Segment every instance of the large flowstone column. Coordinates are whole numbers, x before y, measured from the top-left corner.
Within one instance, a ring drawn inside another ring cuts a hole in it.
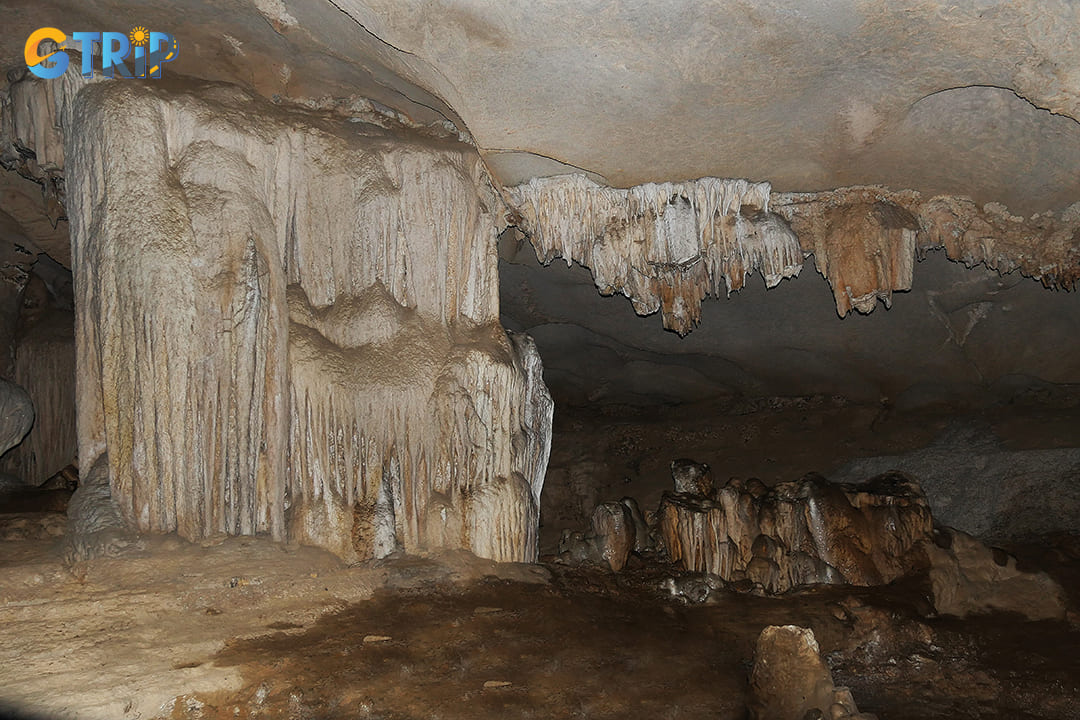
[[[113,497],[127,521],[142,531],[177,532],[191,540],[218,534],[266,534],[326,547],[349,560],[383,556],[395,548],[463,547],[498,560],[535,560],[539,496],[547,461],[552,407],[531,340],[509,337],[499,324],[495,239],[498,205],[475,149],[457,141],[379,125],[273,106],[230,87],[209,85],[178,92],[150,84],[102,82],[84,88],[76,97],[64,147],[76,288],[80,460],[87,466],[106,452]]]

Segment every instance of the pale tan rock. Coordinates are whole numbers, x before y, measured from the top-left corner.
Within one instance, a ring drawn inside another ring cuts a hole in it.
[[[497,269],[494,248],[496,200],[474,149],[451,140],[418,139],[402,128],[388,131],[271,106],[222,85],[172,93],[159,86],[99,83],[57,106],[71,149],[64,156],[80,309],[78,366],[80,457],[96,457],[107,449],[112,493],[126,521],[142,531],[179,533],[192,541],[217,533],[270,535],[328,547],[353,560],[387,553],[389,525],[394,545],[412,551],[431,546],[463,547],[496,560],[535,559],[537,504],[547,459],[552,407],[531,341],[509,338],[498,324]],[[449,519],[428,533],[430,499]]]
[[[825,232],[804,234],[801,239],[806,249],[813,253],[816,268],[828,281],[833,290],[838,314],[842,317],[852,309],[865,313],[872,311],[880,298],[887,307],[891,306],[892,292],[910,290],[912,281],[918,221],[912,213],[899,205],[881,200],[871,203],[857,203],[832,207],[825,211]]]
[[[664,327],[685,335],[698,324],[702,298],[741,289],[749,275],[760,269],[770,288],[785,278],[797,276],[802,267],[802,248],[784,220],[768,212],[769,184],[707,178],[689,182],[639,185],[625,190],[602,186],[582,174],[537,179],[508,189],[507,197],[521,218],[521,226],[529,235],[539,259],[546,264],[558,256],[591,269],[598,290],[605,296],[618,292],[629,298],[640,316],[662,310]]]
[[[768,626],[761,632],[755,648],[754,663],[750,678],[749,713],[751,720],[805,720],[809,718],[873,720],[874,715],[859,713],[849,688],[835,686],[828,668],[820,657],[818,643],[811,629],[789,625],[785,626]]]
[[[1015,559],[1003,553],[998,554],[970,535],[951,528],[940,528],[936,533],[935,542],[925,541],[922,545],[929,559],[929,573],[934,606],[939,614],[961,616],[998,611],[1016,612],[1032,620],[1064,619],[1066,615],[1066,600],[1063,589],[1044,572],[1024,572],[1017,569]]]
[[[615,572],[621,571],[634,547],[636,539],[636,529],[629,509],[621,502],[601,503],[595,510],[592,517],[592,534],[601,560]]]
[[[601,295],[620,293],[630,298],[638,315],[662,311],[664,327],[685,336],[699,323],[701,300],[741,289],[750,273],[760,268],[768,288],[800,273],[805,255],[813,255],[816,268],[831,285],[838,315],[872,312],[880,299],[889,308],[894,292],[911,290],[915,262],[926,250],[944,247],[949,258],[971,266],[980,262],[1003,274],[1016,269],[1052,288],[1072,289],[1080,275],[1075,258],[1080,212],[1077,205],[1027,219],[1011,215],[1003,205],[992,203],[979,206],[967,199],[950,196],[925,197],[914,191],[891,191],[877,187],[854,187],[816,193],[773,193],[768,184],[705,177],[692,182],[637,185],[626,190],[602,186],[583,174],[539,178],[508,189],[506,195],[543,264],[558,256],[589,268]]]
[[[802,720],[811,711],[828,712],[834,702],[834,687],[831,675],[819,655],[819,648],[812,630],[789,625],[766,627],[760,635],[755,649],[753,669],[751,673],[749,709],[752,720]]]

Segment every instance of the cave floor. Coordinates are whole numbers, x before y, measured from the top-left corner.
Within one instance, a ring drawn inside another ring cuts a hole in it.
[[[778,599],[722,592],[701,605],[686,604],[660,587],[673,569],[636,559],[622,575],[553,565],[497,564],[460,553],[388,561],[350,568],[323,551],[251,539],[230,539],[206,548],[167,537],[150,539],[145,557],[98,561],[78,580],[60,566],[52,539],[0,541],[0,713],[21,718],[528,718],[743,718],[755,637],[768,623],[812,626],[838,685],[850,685],[860,709],[886,720],[909,718],[1080,718],[1080,629],[1075,621],[1030,623],[1004,614],[969,620],[919,618],[925,606],[918,582],[873,589],[825,588]],[[1069,583],[1075,612],[1077,557],[1049,568]],[[50,527],[48,514],[21,516],[22,527]]]

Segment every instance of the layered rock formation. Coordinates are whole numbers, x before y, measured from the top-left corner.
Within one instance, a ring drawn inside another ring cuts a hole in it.
[[[20,144],[63,169],[72,229],[76,285],[80,459],[87,468],[106,453],[113,497],[126,521],[143,532],[179,532],[184,538],[261,533],[325,546],[351,560],[379,556],[395,548],[462,547],[499,560],[535,559],[538,501],[549,449],[552,406],[532,341],[508,337],[498,323],[498,282],[494,240],[498,205],[476,151],[452,138],[417,134],[359,114],[348,119],[272,106],[231,87],[210,85],[167,90],[161,85],[96,83],[73,96],[31,81],[18,107],[53,109],[14,114],[7,127]],[[38,131],[55,117],[66,141],[60,156],[53,136]]]
[[[884,584],[904,575],[918,565],[920,544],[929,539],[933,527],[929,507],[919,486],[909,478],[896,473],[879,476],[863,484],[838,486],[815,474],[767,489],[761,482],[732,480],[710,497],[685,493],[665,493],[658,511],[661,532],[671,560],[687,570],[711,573],[725,580],[749,580],[770,593],[781,593],[798,586],[817,583]]]

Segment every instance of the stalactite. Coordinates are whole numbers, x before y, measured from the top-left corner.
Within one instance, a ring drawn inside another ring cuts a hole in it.
[[[914,262],[929,250],[943,248],[950,259],[971,267],[980,263],[1002,274],[1016,270],[1049,288],[1072,290],[1080,276],[1080,202],[1058,212],[1046,212],[1027,219],[1011,215],[1005,207],[991,202],[981,206],[966,198],[943,196],[925,198],[916,191],[892,191],[879,187],[855,187],[817,193],[774,193],[770,201],[773,210],[787,220],[833,289],[838,313],[843,316],[853,308],[861,312],[871,312],[879,299],[889,306],[893,292],[911,289]]]
[[[887,308],[891,306],[893,292],[911,290],[918,222],[910,212],[894,204],[879,200],[873,203],[859,203],[829,208],[825,213],[824,232],[803,234],[803,241],[811,241],[807,248],[813,253],[818,270],[828,281],[833,290],[838,314],[842,317],[852,309],[865,313],[871,312],[880,298]]]
[[[1010,215],[1004,207],[991,203],[980,207],[967,199],[944,196],[926,199],[914,191],[895,192],[874,186],[813,193],[770,193],[769,184],[707,178],[685,183],[648,184],[622,190],[598,185],[581,174],[535,179],[505,191],[521,228],[527,232],[542,264],[559,257],[589,267],[601,295],[620,293],[630,298],[638,315],[662,312],[664,327],[685,335],[698,324],[702,299],[741,289],[755,269],[763,273],[767,288],[799,273],[805,255],[813,255],[818,270],[833,289],[837,312],[842,318],[852,310],[869,314],[880,301],[890,307],[894,292],[910,290],[915,262],[927,249],[944,247],[950,259],[970,265],[981,263],[1004,274],[1016,269],[1052,288],[1072,289],[1080,275],[1080,203],[1057,213],[1046,213],[1026,219]]]
[[[646,184],[623,190],[598,185],[581,174],[537,179],[506,191],[543,264],[558,256],[591,269],[597,287],[604,296],[619,292],[632,300],[636,313],[646,315],[661,310],[665,327],[686,336],[699,321],[702,298],[741,289],[749,275],[760,269],[771,288],[784,278],[798,276],[804,256],[795,236],[781,219],[769,212],[769,184],[707,178],[681,183]]]
[[[950,259],[971,266],[982,264],[1002,274],[1018,270],[1024,275],[1040,281],[1046,288],[1074,290],[1080,277],[1080,201],[1059,213],[1047,212],[1028,219],[1011,215],[1003,205],[989,203],[980,207],[968,199],[945,196],[931,198],[919,208],[920,222],[924,229],[920,239],[920,251],[943,246]]]
[[[386,514],[377,512],[380,497],[390,497],[398,536],[407,552],[450,543],[499,560],[535,558],[539,495],[547,460],[551,414],[550,398],[539,380],[539,365],[530,373],[518,368],[538,361],[530,341],[518,340],[519,351],[499,326],[492,324],[469,329],[447,327],[397,303],[388,290],[377,285],[350,303],[338,303],[322,312],[312,306],[299,286],[290,286],[290,378],[292,417],[289,446],[289,495],[295,517],[317,513],[320,517],[352,517],[355,544],[349,551],[362,559],[369,551],[363,541]],[[317,544],[325,530],[305,520],[293,526],[300,539]]]

